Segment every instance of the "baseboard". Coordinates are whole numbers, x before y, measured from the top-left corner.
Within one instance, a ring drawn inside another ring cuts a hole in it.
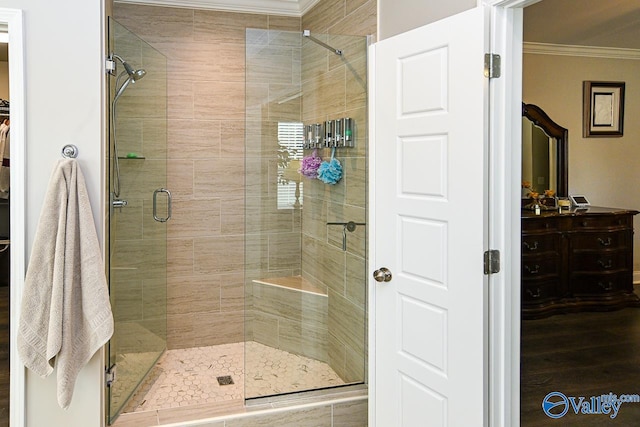
[[[636,285],[640,285],[640,271],[634,271],[633,274],[633,284]]]

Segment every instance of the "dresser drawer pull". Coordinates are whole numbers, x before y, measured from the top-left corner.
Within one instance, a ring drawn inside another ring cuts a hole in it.
[[[598,260],[598,266],[599,264],[601,268],[606,269],[610,269],[613,267],[613,263],[611,259],[610,259],[605,263],[602,259]]]
[[[523,246],[527,249],[531,251],[534,251],[538,249],[538,241],[534,241],[532,245],[530,245],[527,241],[523,242]]]
[[[531,289],[527,289],[526,292],[533,298],[538,298],[542,295],[541,294],[540,288],[536,288],[535,294]]]
[[[598,282],[598,286],[600,286],[603,290],[608,291],[612,290],[614,285],[613,282],[610,281],[605,284],[602,282]]]
[[[532,275],[537,274],[540,272],[540,266],[536,264],[532,269],[529,265],[525,265],[525,269],[528,273]]]
[[[607,237],[606,240],[601,238],[599,238],[597,239],[600,244],[600,245],[605,246],[609,246],[612,244],[612,240],[611,237]]]

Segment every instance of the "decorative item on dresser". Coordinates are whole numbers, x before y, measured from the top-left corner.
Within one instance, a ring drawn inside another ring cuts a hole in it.
[[[613,310],[631,306],[640,306],[640,300],[633,292],[633,216],[639,213],[635,210],[594,207],[572,209],[565,211],[544,211],[539,216],[528,210],[522,210],[522,228],[521,299],[523,319],[540,318],[554,314],[581,311]]]

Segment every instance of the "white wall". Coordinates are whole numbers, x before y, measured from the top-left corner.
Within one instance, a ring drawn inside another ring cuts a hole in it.
[[[79,161],[84,172],[100,237],[102,233],[101,205],[103,182],[102,149],[103,139],[103,55],[102,0],[66,0],[62,3],[48,0],[0,0],[0,7],[24,10],[26,113],[26,152],[27,156],[26,223],[27,252],[30,252],[50,174],[64,144],[73,143],[79,147]],[[27,372],[26,414],[27,427],[56,426],[77,427],[99,426],[101,422],[101,376],[102,368],[101,355],[96,355],[80,374],[71,407],[64,411],[57,406],[55,373],[44,379]]]
[[[609,59],[551,55],[525,54],[523,76],[523,102],[537,104],[558,124],[568,129],[569,143],[569,193],[574,194],[586,194],[593,205],[635,209],[640,210],[640,127],[636,118],[640,115],[640,60]],[[582,86],[584,80],[601,81],[622,81],[626,83],[624,114],[624,136],[612,138],[582,138]],[[636,232],[634,236],[634,270],[640,270],[640,214],[634,220]]]
[[[385,39],[397,34],[413,29],[472,8],[476,7],[478,1],[474,0],[442,0],[438,1],[410,0],[378,0],[378,34],[379,40]]]

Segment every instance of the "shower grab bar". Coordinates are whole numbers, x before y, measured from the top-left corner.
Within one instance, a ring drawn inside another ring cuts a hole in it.
[[[169,190],[164,188],[159,188],[154,191],[153,196],[153,217],[155,221],[160,222],[166,222],[171,219],[172,213],[172,196]],[[167,218],[157,217],[157,197],[158,193],[167,193]]]
[[[343,242],[342,247],[343,251],[347,251],[347,231],[351,232],[355,231],[358,225],[362,225],[363,226],[367,224],[365,223],[358,223],[351,221],[347,222],[327,222],[326,225],[339,225],[343,226]]]

